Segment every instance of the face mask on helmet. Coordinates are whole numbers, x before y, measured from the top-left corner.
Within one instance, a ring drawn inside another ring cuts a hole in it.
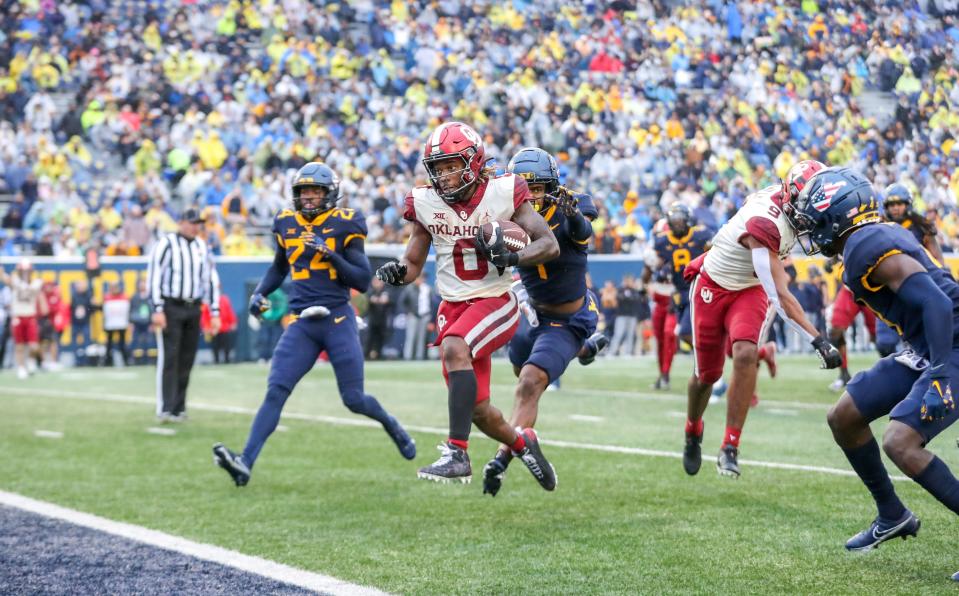
[[[458,203],[476,180],[466,159],[460,155],[443,155],[434,158],[424,159],[423,163],[434,191],[445,201],[449,203]]]
[[[334,207],[336,203],[336,195],[335,188],[328,185],[314,184],[293,186],[293,200],[294,208],[303,215],[306,219],[311,220],[315,218],[322,213]],[[326,192],[322,196],[315,199],[311,198],[305,198],[302,191],[311,188],[322,189]],[[306,207],[306,202],[310,203],[310,207]]]
[[[667,225],[674,236],[678,238],[685,236],[690,231],[690,223],[686,215],[681,212],[671,212],[667,218]]]

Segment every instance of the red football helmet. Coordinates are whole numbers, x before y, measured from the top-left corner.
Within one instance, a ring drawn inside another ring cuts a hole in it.
[[[460,122],[445,122],[434,130],[425,144],[422,162],[428,174],[432,186],[439,196],[448,203],[457,203],[469,188],[478,181],[486,160],[484,147],[481,137],[472,127]],[[461,160],[463,167],[459,170],[438,175],[435,168],[438,163],[453,158]],[[454,188],[446,188],[440,183],[451,174],[460,174],[460,183]]]
[[[804,187],[815,174],[828,167],[824,164],[815,160],[802,160],[793,165],[787,173],[786,178],[782,181],[783,187],[784,199],[789,202],[795,201],[798,196]]]

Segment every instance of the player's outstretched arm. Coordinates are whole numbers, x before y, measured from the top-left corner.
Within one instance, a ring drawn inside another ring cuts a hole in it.
[[[289,262],[288,262],[285,249],[277,244],[273,261],[265,273],[254,291],[254,295],[268,296],[281,286],[289,270]]]
[[[523,202],[515,210],[512,220],[523,228],[530,236],[532,242],[517,253],[519,258],[517,266],[530,266],[545,263],[558,257],[560,253],[558,242],[542,216],[534,210],[529,202]]]
[[[395,286],[409,284],[419,276],[426,261],[432,240],[430,233],[420,224],[413,222],[411,235],[404,254],[399,261],[391,261],[380,267],[376,272],[377,277],[382,281]]]
[[[788,289],[789,277],[777,253],[771,250],[751,236],[747,236],[742,240],[746,246],[751,249],[752,259],[755,272],[768,298],[784,321],[799,332],[816,350],[821,360],[823,368],[835,368],[841,365],[841,358],[838,350],[819,334],[818,330],[806,317],[801,305]]]

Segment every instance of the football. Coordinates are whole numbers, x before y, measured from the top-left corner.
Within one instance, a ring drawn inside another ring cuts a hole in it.
[[[503,220],[485,223],[481,229],[485,241],[490,242],[495,232],[496,227],[502,228],[505,245],[512,252],[518,252],[527,246],[531,241],[526,231],[517,224],[508,220]]]

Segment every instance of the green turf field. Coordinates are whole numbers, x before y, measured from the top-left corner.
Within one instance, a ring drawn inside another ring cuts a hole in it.
[[[875,512],[868,494],[856,478],[822,471],[771,468],[744,462],[741,480],[720,479],[712,466],[723,428],[724,402],[707,410],[703,471],[688,478],[673,453],[681,451],[685,401],[680,388],[692,365],[687,357],[677,360],[673,392],[653,394],[654,364],[648,359],[601,361],[586,369],[574,363],[560,392],[545,395],[537,427],[560,479],[556,493],[543,492],[524,468],[514,461],[499,497],[483,496],[478,474],[495,445],[475,434],[471,446],[475,483],[466,486],[438,485],[416,479],[416,468],[434,461],[447,417],[446,395],[436,362],[367,364],[367,389],[414,431],[420,453],[414,462],[403,461],[382,429],[344,423],[361,420],[341,406],[329,366],[320,365],[299,385],[287,405],[283,427],[264,448],[249,486],[239,490],[211,461],[210,445],[219,440],[240,449],[265,386],[265,366],[200,367],[194,371],[188,423],[174,426],[175,436],[152,435],[154,368],[82,369],[43,374],[18,384],[7,370],[0,379],[0,489],[232,549],[388,591],[410,594],[805,593],[941,593],[954,587],[947,577],[958,569],[955,516],[909,481],[896,482],[901,497],[924,522],[918,540],[895,541],[870,554],[846,554],[842,542],[871,522]],[[761,405],[750,414],[742,444],[741,460],[849,470],[825,423],[825,412],[837,396],[825,389],[835,374],[818,370],[814,358],[782,358],[778,380],[760,376]],[[502,361],[494,369],[494,404],[510,409],[512,376]],[[956,433],[948,430],[932,446],[947,463],[959,470]],[[37,437],[35,430],[64,432],[62,439]],[[853,365],[866,366],[871,359],[860,356]],[[617,452],[602,446],[634,448]]]

